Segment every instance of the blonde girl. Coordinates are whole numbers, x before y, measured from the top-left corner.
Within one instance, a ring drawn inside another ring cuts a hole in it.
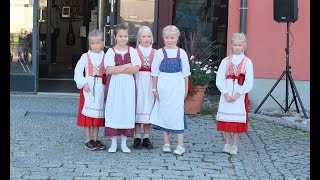
[[[172,133],[177,135],[178,143],[173,153],[177,155],[181,155],[185,153],[183,138],[184,129],[187,129],[186,118],[184,112],[184,100],[188,92],[188,77],[191,73],[187,53],[182,49],[177,46],[180,33],[179,29],[173,25],[169,25],[164,28],[162,33],[164,41],[164,47],[156,51],[152,64],[152,71],[151,73],[153,81],[153,91],[156,101],[150,117],[150,121],[154,129],[161,130],[163,133],[164,144],[162,148],[162,152],[171,152],[171,147],[169,134]]]
[[[136,149],[146,148],[147,149],[153,149],[153,145],[149,139],[150,131],[150,117],[151,111],[154,105],[155,99],[152,89],[151,66],[155,52],[156,50],[152,48],[153,42],[153,36],[151,30],[148,26],[141,26],[138,30],[137,37],[136,50],[139,55],[141,63],[141,67],[138,73],[135,74],[137,97],[136,117],[135,126],[135,137],[133,147]],[[142,125],[143,127],[143,135],[142,140],[140,133]]]
[[[224,132],[225,140],[225,144],[222,152],[228,153],[232,155],[237,155],[238,151],[238,140],[240,133],[248,133],[248,94],[251,90],[253,86],[253,66],[252,62],[249,58],[244,55],[247,45],[246,36],[242,33],[234,33],[231,38],[231,54],[223,59],[219,67],[216,78],[216,85],[221,93],[217,115],[217,130]],[[233,136],[233,142],[231,142],[231,133]]]
[[[85,140],[85,148],[89,150],[104,150],[106,147],[98,138],[99,127],[104,126],[105,121],[104,116],[105,80],[104,58],[105,54],[103,50],[103,33],[98,30],[93,30],[89,33],[88,38],[90,50],[82,55],[80,59],[77,63],[74,72],[74,80],[76,83],[78,89],[80,89],[80,100],[78,113],[77,126],[84,126]],[[91,139],[91,130],[93,130],[93,139]],[[82,74],[85,70],[85,76]]]

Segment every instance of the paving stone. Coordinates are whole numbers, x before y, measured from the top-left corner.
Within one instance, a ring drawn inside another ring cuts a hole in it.
[[[132,148],[133,139],[129,138],[128,145],[133,151],[127,155],[119,150],[115,153],[110,153],[106,151],[89,151],[84,148],[84,128],[76,126],[79,97],[35,95],[10,95],[10,179],[117,179],[121,180],[138,179],[162,179],[205,179],[292,179],[310,179],[310,133],[300,128],[278,124],[276,120],[269,121],[250,116],[249,133],[240,135],[238,146],[239,150],[237,156],[232,156],[222,152],[224,141],[224,135],[216,130],[216,122],[213,115],[201,114],[193,116],[188,116],[188,129],[186,130],[184,142],[186,147],[186,153],[182,156],[177,156],[171,153],[163,153],[161,149],[163,144],[162,133],[151,129],[151,139],[155,148],[151,150],[136,150]],[[111,141],[105,135],[102,127],[98,137],[109,147]],[[170,137],[173,149],[177,143],[176,137],[173,133]],[[297,125],[295,121],[289,122]],[[120,143],[118,138],[119,148]]]

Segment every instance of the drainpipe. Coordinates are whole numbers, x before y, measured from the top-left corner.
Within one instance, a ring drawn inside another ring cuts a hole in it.
[[[97,16],[98,24],[98,29],[103,32],[106,20],[105,11],[106,11],[105,8],[105,0],[98,0],[98,18]]]
[[[247,0],[241,0],[240,9],[240,32],[246,34],[246,25],[247,11],[248,7],[247,6]]]
[[[241,0],[240,9],[240,32],[246,35],[246,25],[247,11],[248,7],[247,6],[247,0]],[[250,99],[248,99],[248,103],[250,107]]]

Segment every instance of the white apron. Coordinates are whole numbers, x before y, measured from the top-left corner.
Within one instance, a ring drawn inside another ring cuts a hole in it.
[[[152,90],[152,80],[151,73],[147,71],[139,71],[139,72],[135,74],[135,75],[137,94],[136,121],[134,122],[138,123],[142,123],[149,124],[150,122],[150,115],[155,102],[155,98],[153,93]]]
[[[102,78],[95,78],[91,76],[86,76],[87,82],[91,91],[89,92],[83,91],[84,99],[84,106],[82,110],[82,114],[89,117],[98,118],[104,118],[104,107],[105,105],[104,100],[105,90],[105,86],[106,85],[102,84]],[[94,84],[95,82],[95,86],[94,88]]]
[[[184,130],[184,99],[185,89],[184,78],[181,72],[173,73],[168,73],[160,72],[158,76],[158,81],[157,86],[158,92],[160,96],[160,101],[156,100],[155,104],[150,117],[150,123],[167,129],[178,130]]]
[[[227,122],[233,122],[246,123],[246,112],[244,100],[245,98],[245,94],[240,96],[236,101],[232,102],[231,103],[226,101],[223,94],[221,94],[218,111],[217,114],[216,119],[220,121]],[[228,93],[231,97],[233,94],[232,95],[233,84],[233,80],[231,79],[227,79],[227,87]],[[237,81],[236,79],[234,83],[234,88],[233,92],[237,92],[237,90],[240,86]]]
[[[105,127],[117,129],[133,129],[135,124],[135,84],[134,80],[133,75],[123,74],[115,74],[111,76],[108,92],[107,99],[105,110]]]

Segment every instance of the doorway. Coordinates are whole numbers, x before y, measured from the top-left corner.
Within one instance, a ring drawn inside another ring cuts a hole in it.
[[[39,0],[39,61],[38,92],[54,92],[77,93],[79,92],[73,79],[74,73],[74,68],[82,53],[87,52],[87,41],[86,32],[87,28],[86,13],[87,7],[85,6],[88,1],[84,0]]]
[[[38,45],[39,65],[38,92],[54,92],[77,93],[79,92],[73,79],[74,73],[74,67],[82,54],[88,51],[87,33],[93,29],[98,29],[104,33],[105,39],[105,51],[114,45],[113,38],[113,29],[115,24],[123,22],[128,24],[129,28],[129,42],[130,46],[135,47],[137,29],[142,25],[147,25],[152,29],[155,42],[154,48],[158,48],[162,45],[161,34],[161,29],[164,24],[173,23],[178,26],[177,20],[178,15],[183,14],[198,22],[200,29],[207,34],[211,34],[202,41],[207,42],[216,41],[221,45],[217,52],[213,53],[220,59],[225,56],[227,27],[228,4],[227,0],[212,1],[182,0],[173,0],[173,5],[166,1],[154,0],[143,1],[139,0],[43,0],[39,0],[39,32]],[[168,14],[162,14],[168,11],[167,5],[173,9],[172,19],[175,19],[171,22],[167,22]],[[197,27],[188,20],[184,24],[180,20],[181,30],[185,27],[193,28]]]

